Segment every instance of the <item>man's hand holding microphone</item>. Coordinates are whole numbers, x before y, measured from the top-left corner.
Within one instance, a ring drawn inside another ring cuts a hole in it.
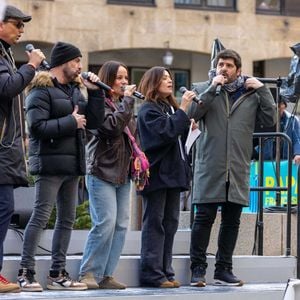
[[[39,49],[35,49],[32,44],[28,44],[27,46],[26,44],[26,53],[28,57],[28,62],[27,64],[31,65],[34,69],[38,69],[39,68],[41,64],[47,69],[50,68],[47,62],[46,62],[44,53]]]
[[[100,81],[99,77],[95,74],[91,72],[85,72],[79,75],[82,82],[85,86],[88,89],[92,90],[96,90],[100,88],[96,83],[100,82]],[[72,115],[75,119],[77,123],[77,128],[80,129],[85,129],[87,120],[86,119],[85,115],[77,113],[79,109],[77,105],[75,105]]]
[[[91,72],[85,72],[80,75],[80,76],[82,83],[89,89],[95,90],[99,89],[99,86],[95,83],[100,82],[100,81],[99,77],[95,74]],[[100,87],[101,89],[101,86]]]

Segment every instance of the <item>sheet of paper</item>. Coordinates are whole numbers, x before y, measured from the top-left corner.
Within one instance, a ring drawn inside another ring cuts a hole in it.
[[[198,128],[192,130],[192,125],[191,123],[189,130],[188,136],[186,140],[185,146],[185,150],[187,155],[189,154],[191,148],[198,137],[200,136],[201,132]]]

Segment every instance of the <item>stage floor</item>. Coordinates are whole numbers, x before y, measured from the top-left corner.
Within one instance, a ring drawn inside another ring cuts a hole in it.
[[[145,300],[152,299],[169,299],[192,300],[196,299],[207,300],[205,299],[213,300],[217,299],[220,300],[224,299],[236,300],[241,299],[246,300],[251,299],[276,300],[282,299],[286,285],[281,283],[273,283],[265,284],[246,284],[241,287],[218,287],[211,285],[209,285],[204,288],[198,288],[187,286],[183,286],[176,289],[141,288],[129,288],[125,290],[120,290],[116,291],[110,290],[98,290],[76,291],[50,291],[46,290],[42,292],[23,292],[16,294],[0,294],[0,300],[37,300],[54,299],[75,300],[84,298],[87,300],[104,300],[108,299],[113,300],[117,299],[120,300],[127,300],[131,299],[134,300],[141,299]]]

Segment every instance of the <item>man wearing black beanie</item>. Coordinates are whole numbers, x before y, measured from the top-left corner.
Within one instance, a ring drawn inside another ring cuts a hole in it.
[[[22,257],[18,277],[18,281],[22,291],[42,291],[42,287],[35,279],[35,255],[42,231],[46,226],[53,208],[56,203],[56,223],[52,243],[52,263],[49,273],[47,284],[47,289],[58,290],[87,290],[86,284],[72,280],[65,269],[67,251],[75,218],[75,211],[77,200],[79,175],[85,174],[84,132],[85,128],[92,129],[100,127],[104,118],[104,92],[88,81],[81,78],[80,74],[82,69],[81,60],[82,54],[76,46],[62,42],[57,42],[51,52],[50,72],[40,72],[33,80],[29,88],[29,93],[26,99],[26,116],[30,133],[29,148],[29,171],[35,176],[36,198],[33,212],[25,230]],[[88,88],[88,102],[84,97],[80,90],[82,83]],[[93,83],[100,79],[94,74],[89,72],[89,78]]]
[[[82,57],[82,55],[79,49],[75,46],[71,44],[62,42],[57,42],[53,48],[52,47],[51,56],[51,68],[58,67],[56,66],[62,65],[67,62],[78,57]]]

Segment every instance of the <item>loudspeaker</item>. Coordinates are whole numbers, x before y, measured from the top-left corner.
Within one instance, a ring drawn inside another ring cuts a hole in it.
[[[35,188],[36,187],[33,186],[29,187],[21,187],[14,189],[15,208],[14,213],[11,219],[11,225],[15,226],[15,227],[24,229],[26,226],[30,218],[32,212],[35,199]]]
[[[32,213],[35,200],[35,189],[34,185],[29,187],[21,187],[14,189],[14,196],[15,202],[14,200],[15,206],[14,213],[11,219],[11,225],[18,228],[23,229],[25,228],[30,218]],[[86,189],[84,185],[84,180],[83,180],[79,186],[78,193],[78,202],[76,202],[77,205],[83,202],[88,199],[88,194]]]

